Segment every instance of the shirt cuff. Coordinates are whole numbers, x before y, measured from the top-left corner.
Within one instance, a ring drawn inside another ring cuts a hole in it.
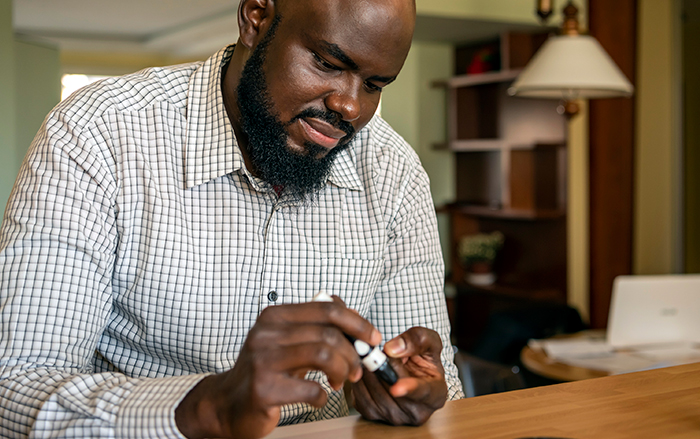
[[[172,377],[148,379],[134,388],[130,395],[120,405],[117,418],[116,433],[117,438],[169,438],[186,439],[178,429],[175,420],[175,409],[193,387],[210,374],[198,374]]]

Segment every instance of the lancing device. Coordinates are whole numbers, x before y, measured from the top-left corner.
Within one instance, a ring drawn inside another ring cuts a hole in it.
[[[392,385],[398,381],[398,375],[389,363],[386,355],[377,346],[372,346],[365,342],[354,338],[346,334],[343,335],[352,343],[363,364],[369,371],[374,373],[387,384]],[[313,301],[322,302],[331,302],[334,300],[324,291],[320,291],[313,299]]]

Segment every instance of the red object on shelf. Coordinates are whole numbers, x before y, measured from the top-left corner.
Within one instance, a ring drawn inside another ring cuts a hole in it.
[[[493,49],[489,47],[480,50],[476,52],[471,61],[467,69],[467,74],[476,74],[488,72],[494,70],[493,60],[495,55]]]

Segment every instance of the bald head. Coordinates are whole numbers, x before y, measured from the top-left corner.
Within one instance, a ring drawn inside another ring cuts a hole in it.
[[[307,23],[342,25],[357,35],[368,35],[378,45],[383,40],[407,49],[410,45],[415,23],[415,0],[282,0],[282,4],[277,0],[278,8],[283,17],[296,21]]]
[[[239,11],[239,27],[241,31],[241,41],[245,46],[254,45],[262,36],[259,31],[257,41],[250,41],[249,20],[254,24],[265,16],[281,15],[286,21],[311,26],[325,25],[342,26],[343,30],[354,32],[357,36],[365,34],[372,37],[375,42],[385,41],[408,52],[415,25],[415,0],[241,0]],[[263,34],[267,28],[261,28]],[[363,50],[372,50],[371,46]],[[377,46],[374,50],[381,49]]]

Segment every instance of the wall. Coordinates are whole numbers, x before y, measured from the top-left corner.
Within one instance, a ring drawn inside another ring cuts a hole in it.
[[[61,73],[113,76],[117,76],[132,73],[148,67],[166,66],[207,59],[206,56],[195,58],[172,57],[148,53],[103,53],[60,51]]]
[[[685,208],[684,227],[685,231],[684,268],[687,273],[700,273],[700,122],[700,67],[700,59],[697,55],[697,43],[700,39],[700,3],[696,0],[684,0],[684,7],[685,20],[682,26],[683,51],[684,107],[684,130],[683,134],[685,171],[684,176],[684,194]]]
[[[32,42],[15,40],[16,95],[17,99],[15,108],[17,116],[16,125],[16,168],[18,169],[28,148],[45,117],[60,100],[61,92],[60,58],[59,52],[56,48]]]
[[[3,157],[0,161],[0,216],[4,214],[5,206],[24,155],[46,115],[60,100],[60,66],[59,51],[55,48],[32,42],[16,40],[13,33],[12,22],[12,0],[0,0],[0,153]]]
[[[636,98],[637,102],[636,117],[635,174],[634,253],[633,270],[635,274],[661,274],[675,272],[677,263],[679,198],[678,172],[680,168],[679,157],[680,146],[675,123],[680,117],[680,106],[674,100],[674,65],[676,52],[674,47],[674,1],[638,0],[638,57]]]
[[[4,213],[4,209],[17,172],[16,165],[16,131],[15,122],[16,118],[15,71],[15,49],[12,25],[12,0],[0,0],[0,154],[1,158],[0,163],[0,213]]]

